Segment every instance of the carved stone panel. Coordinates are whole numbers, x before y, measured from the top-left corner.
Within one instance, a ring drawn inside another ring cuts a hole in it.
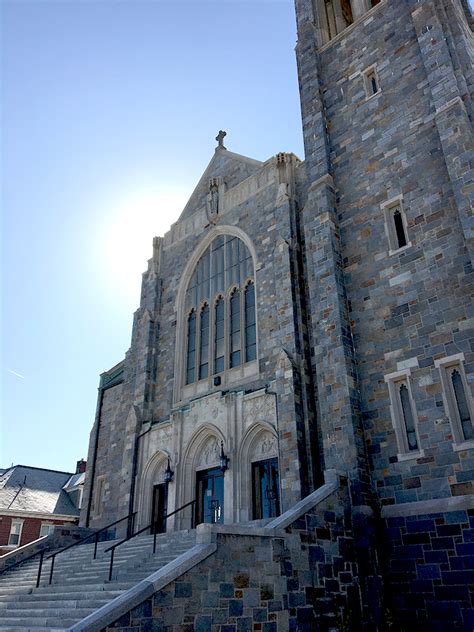
[[[197,467],[199,468],[210,467],[219,463],[220,453],[220,446],[218,441],[215,437],[211,437],[207,442],[201,450],[199,455],[197,459]]]
[[[251,423],[258,421],[262,422],[263,421],[275,425],[276,421],[276,416],[275,399],[273,395],[265,394],[260,396],[251,398],[244,400],[243,409],[244,422]]]
[[[258,441],[254,445],[251,451],[250,458],[251,461],[258,461],[278,456],[278,452],[277,437],[269,432],[264,432],[259,437]]]

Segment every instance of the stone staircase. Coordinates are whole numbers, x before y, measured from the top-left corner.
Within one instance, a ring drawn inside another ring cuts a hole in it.
[[[15,568],[0,575],[0,632],[15,632],[31,630],[32,632],[63,631],[123,593],[194,546],[195,531],[183,531],[157,536],[156,552],[153,556],[153,536],[139,536],[116,548],[112,581],[108,581],[110,554],[105,552],[115,541],[99,543],[97,558],[93,560],[93,543],[74,547],[57,556],[54,568],[53,583],[48,585],[51,561],[44,561],[41,585],[36,589],[36,582],[39,558],[30,560]]]

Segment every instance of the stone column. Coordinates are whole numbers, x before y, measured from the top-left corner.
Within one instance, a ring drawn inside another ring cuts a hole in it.
[[[460,222],[470,257],[472,263],[473,257],[474,231],[474,220],[472,214],[474,199],[474,170],[472,163],[473,140],[471,123],[460,90],[442,23],[435,4],[432,0],[417,2],[410,0],[411,13],[431,93],[431,99],[435,114],[434,120],[438,131],[441,145],[454,196]]]
[[[367,502],[369,479],[361,422],[354,353],[345,290],[339,228],[327,133],[327,124],[319,76],[319,63],[313,26],[310,22],[299,23],[297,53],[302,110],[306,163],[309,191],[301,215],[301,224],[303,228],[305,261],[308,282],[311,342],[313,347],[313,371],[315,375],[319,430],[322,436],[325,469],[333,468],[347,472],[351,480],[354,500],[358,504]]]
[[[279,231],[280,235],[273,251],[273,268],[275,275],[275,285],[276,289],[275,308],[280,335],[279,342],[283,348],[278,361],[277,378],[277,412],[280,454],[280,475],[282,487],[282,507],[283,511],[310,492],[312,486],[310,460],[307,452],[310,448],[309,439],[305,430],[305,417],[302,402],[301,358],[298,347],[298,331],[295,325],[298,321],[297,309],[294,294],[296,280],[291,243],[292,239],[290,221],[290,204],[288,195],[281,193],[285,183],[281,183],[279,188],[278,205],[275,213],[278,219]]]

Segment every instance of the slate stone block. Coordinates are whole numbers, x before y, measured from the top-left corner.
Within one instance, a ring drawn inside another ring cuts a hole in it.
[[[196,632],[212,632],[212,617],[209,615],[197,615],[195,618],[194,628]]]

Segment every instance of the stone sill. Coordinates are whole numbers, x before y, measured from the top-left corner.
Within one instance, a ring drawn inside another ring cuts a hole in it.
[[[420,450],[415,452],[409,453],[401,453],[397,454],[398,463],[399,462],[403,462],[420,458],[423,458],[425,455],[424,450]]]
[[[458,443],[454,443],[452,447],[455,452],[467,450],[472,449],[474,449],[474,440],[469,440]]]

